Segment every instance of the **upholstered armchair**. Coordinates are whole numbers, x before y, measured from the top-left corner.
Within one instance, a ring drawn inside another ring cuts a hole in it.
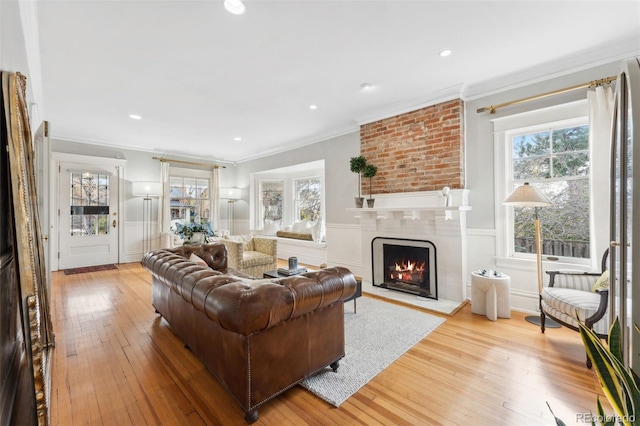
[[[273,238],[269,238],[244,236],[230,236],[219,240],[226,246],[227,254],[228,267],[235,269],[255,277],[262,278],[265,271],[277,270],[277,240]]]
[[[578,331],[578,320],[584,323],[587,327],[592,328],[601,338],[606,338],[610,327],[609,315],[607,315],[608,299],[609,292],[607,264],[608,248],[602,257],[600,273],[592,273],[576,271],[547,271],[550,277],[548,286],[543,288],[540,299],[541,332],[545,332],[545,317],[549,317],[566,327]],[[587,357],[587,367],[591,367],[590,361]]]

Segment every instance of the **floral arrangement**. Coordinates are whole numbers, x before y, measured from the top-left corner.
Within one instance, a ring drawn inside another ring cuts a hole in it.
[[[174,229],[172,229],[175,234],[178,235],[186,241],[184,242],[190,242],[193,238],[194,234],[199,233],[203,235],[203,242],[208,244],[209,240],[208,238],[214,235],[214,234],[208,223],[191,223],[184,225],[179,225]]]

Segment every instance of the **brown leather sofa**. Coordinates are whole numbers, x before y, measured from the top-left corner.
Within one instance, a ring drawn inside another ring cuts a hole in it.
[[[340,359],[344,356],[344,301],[356,292],[356,279],[349,270],[339,267],[329,268],[307,274],[277,279],[253,279],[244,274],[227,267],[225,246],[221,244],[207,244],[152,251],[143,256],[142,264],[152,275],[152,303],[191,350],[239,403],[245,413],[245,420],[250,424],[258,419],[257,408],[312,374],[329,365],[336,371]],[[196,264],[187,258],[194,253],[207,262],[208,267]]]

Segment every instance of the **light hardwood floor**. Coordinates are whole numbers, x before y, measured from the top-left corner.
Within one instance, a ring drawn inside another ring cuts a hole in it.
[[[534,326],[524,321],[524,315],[514,312],[511,318],[493,322],[472,313],[468,304],[439,327],[366,385],[339,408],[333,407],[298,386],[260,407],[258,425],[322,425],[329,424],[390,425],[394,424],[417,425],[431,424],[458,425],[554,425],[546,401],[567,424],[585,424],[576,416],[580,413],[595,412],[596,398],[601,391],[594,373],[584,367],[585,355],[578,333],[565,329],[548,329],[544,335]],[[180,341],[150,304],[150,275],[137,263],[119,265],[119,270],[65,276],[61,271],[52,274],[52,313],[57,342],[52,361],[51,425],[225,425],[244,424],[242,411],[237,404]]]

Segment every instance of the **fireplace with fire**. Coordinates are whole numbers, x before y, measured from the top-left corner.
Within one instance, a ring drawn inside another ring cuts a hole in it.
[[[410,293],[425,298],[437,299],[437,280],[436,249],[434,244],[429,241],[377,237],[372,240],[372,268],[373,286]]]

